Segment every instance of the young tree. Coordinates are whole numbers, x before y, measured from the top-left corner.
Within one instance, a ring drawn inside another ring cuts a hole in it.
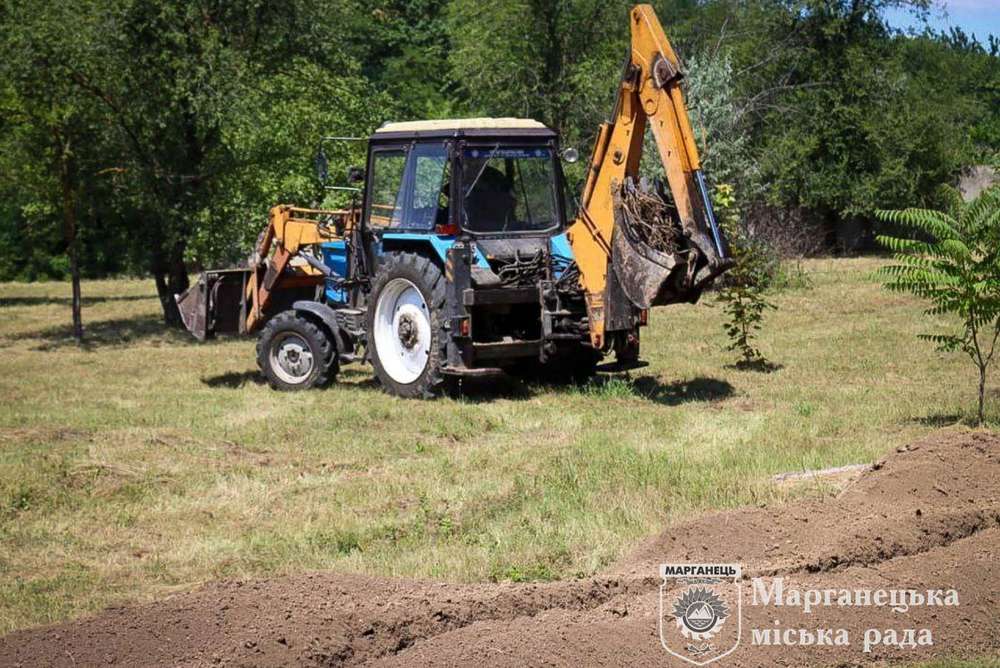
[[[730,341],[726,349],[741,354],[735,368],[745,370],[771,371],[776,368],[757,347],[755,339],[762,326],[765,311],[778,308],[765,297],[774,271],[773,262],[762,244],[749,237],[742,225],[732,186],[721,183],[716,189],[714,198],[720,223],[729,241],[731,255],[737,264],[721,279],[717,297],[729,319],[722,325]]]
[[[88,23],[77,20],[76,12],[62,2],[8,2],[0,16],[3,38],[0,42],[0,78],[6,81],[0,104],[5,118],[2,156],[8,189],[16,192],[27,218],[36,220],[54,217],[60,219],[71,279],[72,334],[79,342],[83,339],[81,304],[80,229],[81,199],[95,180],[94,165],[88,162],[85,147],[92,147],[100,141],[93,106],[81,93],[74,79],[80,51],[94,36]]]
[[[967,354],[978,370],[978,399],[977,422],[981,425],[984,421],[985,386],[1000,334],[1000,187],[994,186],[966,205],[956,196],[951,214],[925,209],[912,209],[876,212],[881,220],[906,226],[917,232],[914,238],[879,236],[879,242],[894,252],[895,264],[879,269],[886,289],[913,294],[930,301],[931,305],[925,312],[930,315],[949,314],[956,316],[961,323],[959,332],[952,334],[923,334],[919,337],[936,343],[940,350]]]

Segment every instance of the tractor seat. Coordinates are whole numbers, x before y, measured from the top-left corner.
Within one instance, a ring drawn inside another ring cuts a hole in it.
[[[501,231],[515,219],[516,200],[514,196],[512,183],[500,170],[486,166],[472,190],[466,197],[465,210],[467,223],[471,229],[484,232]]]

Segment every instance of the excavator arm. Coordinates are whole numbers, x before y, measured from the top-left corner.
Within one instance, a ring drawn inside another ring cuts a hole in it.
[[[567,232],[580,273],[588,310],[591,344],[598,349],[606,348],[609,334],[619,326],[608,322],[608,311],[622,311],[622,299],[628,299],[631,308],[643,310],[655,305],[696,300],[702,290],[731,265],[724,240],[713,213],[680,83],[682,77],[678,59],[650,5],[638,5],[630,13],[631,43],[611,120],[600,126],[581,199],[578,216]],[[620,211],[620,194],[627,179],[638,179],[646,127],[652,130],[682,234],[681,247],[670,254],[647,246],[625,227]]]

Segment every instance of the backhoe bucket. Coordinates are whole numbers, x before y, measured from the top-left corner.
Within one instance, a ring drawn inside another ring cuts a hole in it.
[[[635,306],[642,309],[681,302],[696,303],[704,289],[710,286],[716,277],[730,268],[735,263],[727,256],[728,250],[721,232],[716,224],[709,199],[702,198],[708,230],[703,230],[693,223],[684,226],[665,215],[650,215],[650,208],[635,203],[644,197],[647,203],[654,197],[659,198],[665,211],[666,207],[661,194],[645,185],[637,186],[628,181],[615,196],[615,225],[612,237],[612,263],[616,278],[624,293]]]
[[[186,329],[199,340],[203,341],[217,334],[237,334],[242,332],[244,319],[244,298],[246,282],[251,274],[249,269],[205,271],[197,282],[181,295],[174,295],[181,317]]]

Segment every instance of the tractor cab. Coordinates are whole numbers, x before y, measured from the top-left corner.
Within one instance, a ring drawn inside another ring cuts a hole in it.
[[[468,119],[452,121],[423,121],[384,124],[370,139],[364,217],[369,229],[458,235],[461,231],[475,236],[548,235],[565,227],[565,213],[557,134],[537,121],[517,119]]]

